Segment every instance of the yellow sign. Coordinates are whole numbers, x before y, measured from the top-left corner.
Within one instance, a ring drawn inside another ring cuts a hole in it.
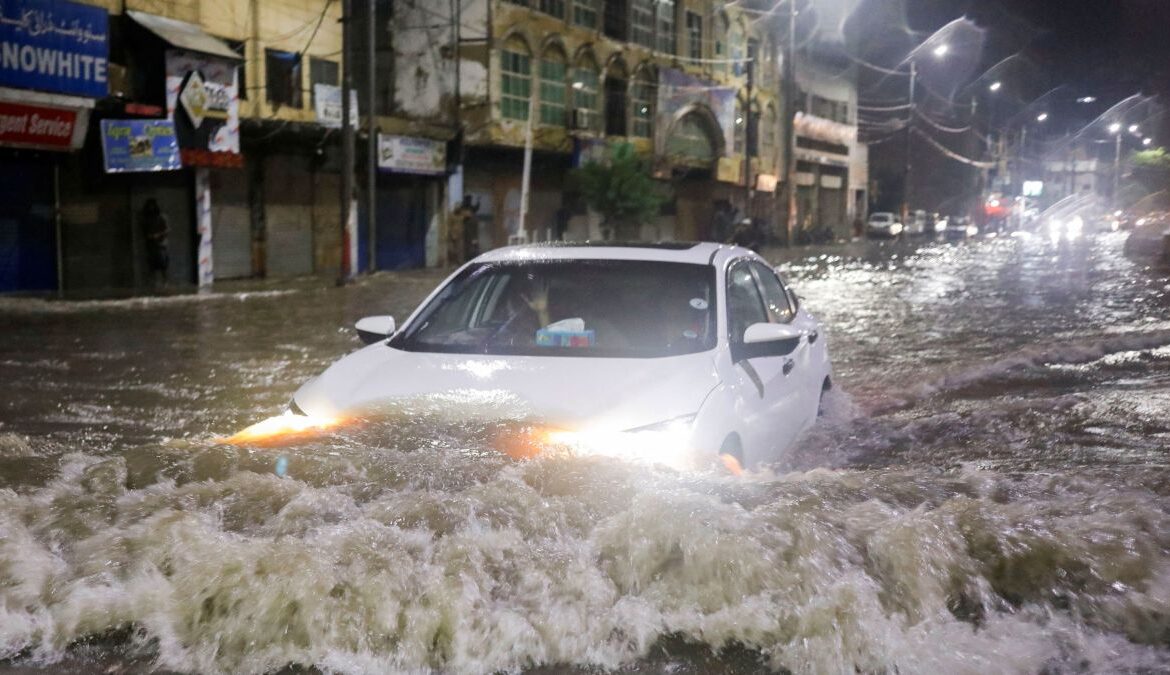
[[[738,183],[742,183],[742,175],[743,163],[742,159],[724,157],[720,157],[718,160],[716,177],[719,182]]]

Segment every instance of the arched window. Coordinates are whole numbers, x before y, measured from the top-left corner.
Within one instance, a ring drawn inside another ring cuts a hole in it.
[[[721,150],[718,138],[720,134],[716,123],[710,113],[703,115],[695,111],[687,113],[670,128],[665,144],[666,155],[676,162],[697,166],[710,165]]]
[[[607,135],[616,136],[627,136],[627,93],[629,81],[628,75],[624,61],[619,57],[612,60],[607,67],[604,87],[605,91],[605,131]]]
[[[531,91],[531,54],[525,42],[517,36],[511,36],[500,51],[501,81],[501,94],[500,105],[501,115],[504,119],[521,120],[528,120]]]
[[[656,106],[656,82],[653,70],[648,66],[643,66],[636,73],[632,89],[632,115],[632,135],[636,137],[651,138],[653,134],[653,122]]]
[[[585,52],[579,56],[573,70],[572,83],[574,107],[574,128],[585,130],[598,130],[600,126],[600,107],[599,72],[597,64],[591,53]]]
[[[546,125],[565,126],[566,120],[566,89],[567,59],[563,51],[557,47],[551,46],[542,53],[540,64],[540,109],[539,122]]]
[[[742,99],[736,98],[735,111],[733,141],[733,150],[735,154],[743,155],[746,150],[746,135],[747,121],[745,113],[745,109]]]

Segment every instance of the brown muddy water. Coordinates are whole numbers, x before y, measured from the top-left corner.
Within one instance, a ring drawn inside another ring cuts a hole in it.
[[[277,451],[216,445],[214,438],[281,411],[296,387],[358,344],[349,326],[362,314],[393,313],[401,319],[442,276],[434,272],[384,274],[339,289],[301,283],[206,295],[89,302],[0,298],[0,672],[46,671],[255,673],[307,668],[328,672],[599,672],[1031,673],[1170,672],[1170,280],[1122,255],[1123,234],[1062,241],[1020,235],[952,244],[863,244],[781,263],[781,270],[827,327],[838,387],[821,422],[779,465],[741,478],[562,456],[514,463],[486,447],[487,430],[443,409],[399,411],[380,422],[283,451],[288,475],[276,476]]]

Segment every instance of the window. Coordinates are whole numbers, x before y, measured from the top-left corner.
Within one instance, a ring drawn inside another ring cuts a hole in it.
[[[598,24],[598,14],[599,16],[598,4],[602,0],[574,0],[573,5],[573,21],[576,25],[592,29],[596,29]]]
[[[333,85],[335,86],[339,84],[339,66],[336,62],[314,57],[310,57],[310,94],[315,105],[315,84],[322,84]]]
[[[566,60],[562,52],[556,49],[549,49],[543,55],[540,66],[540,115],[539,120],[541,124],[560,126],[564,126],[566,121],[565,112],[565,98]]]
[[[630,18],[631,32],[630,40],[635,43],[651,49],[654,49],[654,0],[632,0],[632,13]]]
[[[616,40],[625,41],[629,34],[629,0],[607,0],[604,4],[604,34]]]
[[[501,66],[501,114],[504,119],[521,120],[528,120],[531,91],[531,58],[524,43],[515,37],[508,41],[500,52]]]
[[[729,31],[728,37],[729,57],[732,61],[732,71],[735,76],[743,76],[746,71],[745,53],[746,43],[742,26],[737,25]]]
[[[586,119],[576,120],[574,126],[580,129],[596,130],[600,127],[598,117],[600,111],[599,100],[599,74],[596,66],[588,56],[579,60],[573,73],[574,109],[585,110]]]
[[[737,98],[735,109],[733,141],[734,143],[733,147],[734,153],[740,155],[744,154],[746,147],[746,124],[744,108],[742,101]]]
[[[517,5],[526,7],[530,6],[529,0],[504,0],[507,2]]]
[[[619,60],[613,64],[607,72],[605,83],[605,104],[606,108],[605,131],[607,135],[616,136],[627,136],[627,91],[628,81],[624,67]]]
[[[717,71],[725,76],[729,71],[728,55],[727,42],[730,31],[730,24],[726,14],[720,13],[718,18],[714,44],[715,54],[715,59],[720,60],[716,65]]]
[[[301,79],[301,58],[299,54],[270,49],[266,49],[266,80],[267,100],[275,106],[287,106],[300,109],[303,105]]]
[[[392,341],[391,347],[408,351],[477,354],[511,354],[550,357],[604,357],[653,358],[709,351],[716,345],[714,269],[706,265],[666,262],[576,260],[547,262],[488,263],[471,266],[444,287]],[[583,330],[573,332],[571,340],[554,342],[543,328],[549,324],[571,318],[583,323]],[[538,291],[547,296],[547,308],[537,312],[526,300]]]
[[[702,24],[702,16],[694,12],[686,11],[686,24],[688,44],[688,54],[689,58],[698,60],[703,58],[703,54],[702,41],[703,37]]]
[[[675,10],[675,0],[658,0],[656,4],[657,18],[657,25],[658,51],[672,55],[676,53]]]
[[[247,57],[246,46],[246,41],[229,39],[224,38],[224,41],[229,47],[233,51],[239,55],[244,61],[239,64],[236,69],[237,77],[238,96],[240,100],[247,100],[248,96],[248,90],[246,76],[246,61]]]
[[[541,11],[559,18],[565,19],[565,0],[540,0],[539,6]]]
[[[632,91],[632,135],[637,137],[646,138],[652,138],[652,123],[655,107],[655,83],[651,71],[647,68],[642,68],[635,79]]]
[[[732,343],[741,343],[746,329],[755,323],[768,323],[768,318],[764,303],[749,265],[744,262],[735,263],[728,273],[727,292],[729,338]]]
[[[795,314],[789,298],[789,294],[777,276],[774,270],[758,262],[751,262],[750,264],[759,279],[770,323],[786,323],[791,322]]]

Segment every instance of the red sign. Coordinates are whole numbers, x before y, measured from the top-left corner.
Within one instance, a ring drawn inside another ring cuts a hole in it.
[[[188,167],[231,168],[243,168],[244,164],[243,156],[237,153],[223,152],[215,152],[203,149],[185,148],[180,150],[183,166]]]
[[[67,150],[71,148],[77,119],[76,111],[65,109],[0,102],[0,144],[5,145],[31,146],[59,150]]]

